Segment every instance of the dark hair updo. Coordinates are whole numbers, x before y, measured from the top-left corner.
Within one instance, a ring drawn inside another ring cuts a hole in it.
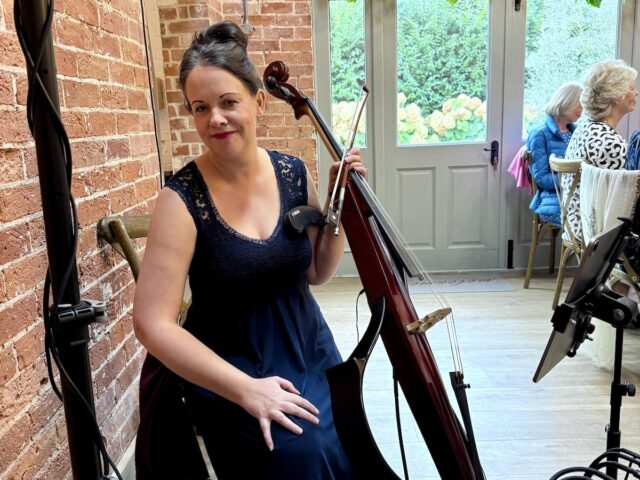
[[[229,21],[222,21],[212,25],[203,31],[195,34],[191,44],[184,54],[179,69],[179,84],[184,96],[187,77],[196,66],[212,66],[221,68],[227,71],[243,82],[254,96],[262,86],[262,82],[253,63],[249,59],[247,52],[248,38],[237,24]],[[185,107],[191,112],[191,107],[185,95]]]

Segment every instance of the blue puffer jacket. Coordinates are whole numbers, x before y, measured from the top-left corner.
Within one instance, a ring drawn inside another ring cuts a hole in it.
[[[640,129],[633,132],[629,139],[628,145],[627,156],[625,163],[624,168],[628,170],[636,170],[640,169]]]
[[[553,175],[549,166],[549,157],[552,153],[559,157],[563,157],[567,148],[567,144],[560,135],[559,127],[551,116],[547,115],[545,122],[532,130],[527,139],[527,148],[531,154],[531,163],[530,168],[531,174],[536,183],[538,189],[530,204],[530,209],[539,215],[544,220],[560,225],[560,208],[554,185]],[[573,132],[576,124],[568,124],[569,131]],[[556,174],[556,183],[558,178]]]

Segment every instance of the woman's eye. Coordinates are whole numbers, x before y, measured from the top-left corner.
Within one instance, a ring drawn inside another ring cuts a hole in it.
[[[206,107],[201,105],[195,108],[195,112],[200,112],[198,113],[205,111],[206,109]]]
[[[224,101],[224,105],[230,107],[238,103],[238,101],[236,100],[229,99]]]

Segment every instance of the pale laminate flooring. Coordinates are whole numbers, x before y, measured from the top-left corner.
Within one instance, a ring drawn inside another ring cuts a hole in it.
[[[551,301],[555,278],[550,276],[534,277],[528,290],[522,289],[522,277],[507,278],[514,292],[470,293],[445,294],[453,310],[466,379],[471,385],[468,395],[481,461],[489,480],[542,480],[565,467],[588,464],[606,448],[605,426],[609,420],[609,407],[611,372],[594,367],[583,348],[575,358],[566,358],[536,385],[531,381],[551,331]],[[380,341],[375,349],[365,374],[365,405],[374,436],[387,460],[400,476],[402,472],[394,412],[391,368]],[[312,288],[342,353],[346,359],[357,343],[356,318],[356,298],[361,284],[356,278],[336,278],[327,285]],[[426,447],[404,401],[401,406],[401,421],[411,480],[439,479]],[[624,397],[621,418],[622,446],[640,452],[640,395],[634,398]],[[447,385],[452,362],[446,326],[440,323],[426,334]],[[640,333],[628,332],[625,339],[623,380],[640,385]],[[437,308],[429,294],[417,294],[412,297],[419,316]],[[360,335],[366,329],[369,312],[363,296],[358,305]],[[567,279],[565,293],[571,280]]]

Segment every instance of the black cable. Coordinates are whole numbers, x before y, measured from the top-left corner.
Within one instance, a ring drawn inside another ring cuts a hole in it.
[[[63,398],[56,384],[51,361],[52,359],[73,394],[85,408],[85,412],[90,419],[90,426],[93,431],[95,444],[100,452],[103,462],[104,479],[108,477],[109,465],[119,480],[124,480],[115,464],[107,453],[94,412],[87,400],[74,383],[61,362],[53,333],[53,321],[57,317],[60,304],[68,283],[75,263],[78,240],[79,222],[74,198],[71,194],[72,172],[72,163],[70,143],[57,109],[47,92],[40,76],[39,70],[44,50],[45,42],[50,36],[54,9],[53,0],[49,0],[46,20],[39,40],[37,57],[34,61],[29,51],[22,21],[22,7],[21,0],[14,0],[14,19],[17,35],[28,66],[32,69],[33,77],[30,83],[27,98],[27,118],[30,131],[34,135],[34,101],[35,89],[39,87],[48,107],[65,160],[66,174],[69,187],[69,195],[73,229],[72,244],[69,254],[69,258],[63,275],[59,291],[50,307],[49,302],[51,279],[49,269],[47,271],[43,293],[43,311],[45,331],[45,352],[47,363],[47,368],[52,387],[58,398]]]
[[[158,154],[159,164],[161,175],[159,175],[160,189],[163,185],[164,174],[162,162],[161,147],[161,143],[158,134],[159,125],[158,124],[156,109],[154,105],[154,94],[152,72],[152,65],[150,55],[151,50],[148,44],[147,32],[145,18],[145,13],[144,0],[140,0],[141,13],[142,19],[143,38],[144,40],[149,86],[152,105],[152,114],[154,122],[154,132]],[[157,104],[159,107],[159,100]]]

